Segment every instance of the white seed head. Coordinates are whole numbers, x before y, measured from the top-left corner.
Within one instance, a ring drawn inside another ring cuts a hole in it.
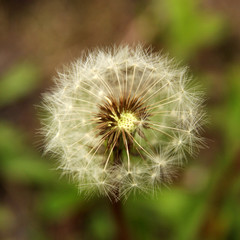
[[[123,46],[106,49],[97,49],[91,52],[85,57],[79,59],[59,73],[55,80],[55,88],[50,92],[45,94],[42,106],[47,113],[43,120],[42,131],[46,138],[46,144],[45,151],[58,156],[60,168],[77,182],[80,190],[90,195],[98,193],[118,200],[131,192],[142,191],[147,192],[164,183],[170,182],[178,164],[182,163],[185,158],[196,153],[197,149],[204,143],[200,133],[205,116],[202,107],[202,93],[193,85],[186,68],[180,67],[171,60],[159,54],[144,50],[142,46],[133,47]]]

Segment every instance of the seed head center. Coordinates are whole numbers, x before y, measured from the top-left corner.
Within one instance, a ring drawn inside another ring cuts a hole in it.
[[[134,131],[136,127],[136,123],[138,120],[133,113],[127,112],[122,112],[120,116],[120,118],[116,118],[116,120],[118,128],[131,132],[133,132]]]

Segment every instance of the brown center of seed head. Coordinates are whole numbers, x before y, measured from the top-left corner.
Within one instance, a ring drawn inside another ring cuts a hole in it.
[[[96,122],[98,131],[98,135],[100,135],[103,140],[107,140],[108,144],[108,148],[113,147],[117,144],[119,137],[122,135],[130,140],[133,136],[131,135],[137,132],[142,138],[143,134],[139,127],[147,127],[147,124],[144,123],[150,115],[148,114],[147,109],[144,105],[144,101],[139,97],[134,96],[132,97],[124,95],[118,98],[113,96],[109,96],[105,97],[105,101],[99,105],[99,111],[96,115]]]

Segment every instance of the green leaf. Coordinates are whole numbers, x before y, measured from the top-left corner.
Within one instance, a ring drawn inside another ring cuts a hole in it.
[[[239,64],[235,64],[230,68],[226,77],[227,79],[226,84],[227,82],[228,92],[226,110],[226,112],[224,112],[225,116],[223,124],[224,124],[223,128],[225,131],[226,136],[228,145],[233,145],[237,148],[239,147],[240,141],[240,129],[239,127],[240,117],[240,71]]]
[[[200,9],[198,5],[199,1],[195,0],[169,0],[161,1],[153,0],[151,8],[152,15],[151,16],[154,27],[155,25],[155,30],[160,28],[160,39],[163,39],[173,55],[178,57],[181,59],[188,58],[194,55],[199,50],[204,46],[207,46],[215,43],[221,39],[224,34],[225,24],[223,17],[214,13],[207,13]],[[159,34],[156,31],[155,34]]]
[[[89,234],[88,239],[92,239],[105,240],[115,239],[114,236],[116,233],[116,228],[114,220],[112,214],[109,210],[108,206],[105,206],[105,208],[101,208],[103,207],[101,206],[93,212],[91,218],[89,219],[88,234]]]
[[[52,166],[46,160],[40,157],[26,142],[24,134],[20,131],[16,129],[10,124],[4,122],[0,122],[0,170],[3,176],[9,179],[26,183],[30,183],[47,184],[56,178],[57,174],[50,170]]]
[[[31,63],[26,62],[22,63],[18,63],[18,64],[13,66],[9,69],[1,76],[0,81],[0,106],[8,104],[10,104],[15,101],[25,96],[30,93],[35,89],[36,89],[39,83],[40,78],[39,75],[39,71],[37,67],[33,64]]]
[[[82,198],[81,197],[77,192],[77,188],[73,185],[68,184],[64,181],[59,181],[58,184],[58,188],[54,188],[49,191],[45,191],[39,198],[39,200],[37,204],[37,209],[39,213],[44,219],[44,220],[55,221],[61,220],[61,219],[70,215],[77,209],[82,202]]]

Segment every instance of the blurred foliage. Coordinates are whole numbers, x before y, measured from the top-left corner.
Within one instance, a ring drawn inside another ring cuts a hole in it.
[[[166,41],[167,45],[172,51],[172,53],[182,59],[182,58],[194,55],[198,51],[205,45],[210,45],[214,43],[220,39],[223,33],[223,19],[215,14],[201,12],[197,7],[199,1],[185,0],[181,1],[175,0],[170,0],[168,1],[164,1],[166,11],[165,15],[168,19],[168,26],[170,26],[167,30],[168,37]]]
[[[225,26],[225,22],[221,16],[216,14],[201,11],[198,6],[200,2],[199,0],[194,1],[192,0],[172,0],[164,1],[152,0],[152,1],[147,12],[140,16],[139,24],[144,24],[143,29],[139,26],[144,36],[150,40],[154,40],[154,38],[161,38],[169,52],[170,51],[173,56],[177,57],[181,60],[187,59],[195,55],[203,46],[216,44],[224,35]]]
[[[12,103],[20,98],[25,96],[30,93],[37,88],[39,80],[40,80],[38,68],[33,64],[25,62],[22,62],[15,65],[11,66],[11,68],[6,71],[2,77],[1,75],[0,82],[0,106]],[[21,81],[18,80],[21,79]]]
[[[1,131],[0,140],[0,156],[1,160],[0,164],[2,173],[5,178],[10,178],[11,180],[18,181],[25,183],[30,183],[47,184],[51,181],[53,177],[50,171],[50,164],[43,161],[39,155],[31,149],[29,147],[26,143],[24,145],[23,133],[14,127],[9,124],[4,122],[0,122],[0,133]]]
[[[188,164],[175,185],[169,189],[164,186],[153,197],[145,196],[132,196],[124,205],[124,212],[129,229],[134,239],[145,240],[167,239],[171,240],[224,239],[240,239],[240,177],[239,173],[240,165],[240,66],[238,58],[226,59],[213,70],[211,57],[216,60],[222,56],[221,44],[228,47],[225,51],[231,51],[232,46],[225,42],[231,30],[225,16],[214,11],[205,11],[200,6],[201,1],[189,0],[167,0],[161,1],[153,0],[146,3],[139,16],[134,16],[140,36],[146,41],[160,46],[167,50],[171,51],[171,55],[190,63],[196,71],[206,88],[208,94],[207,109],[211,121],[206,131],[208,149],[201,152],[200,158]],[[26,59],[18,62],[3,70],[0,76],[0,177],[1,181],[0,188],[1,195],[0,202],[0,239],[114,239],[118,228],[113,216],[108,200],[99,198],[84,199],[78,194],[76,186],[65,177],[61,177],[56,168],[54,161],[42,156],[39,150],[33,145],[28,133],[22,125],[15,121],[15,115],[27,113],[19,101],[41,89],[44,75],[41,68]],[[70,19],[71,11],[64,8],[64,12]],[[206,49],[212,49],[213,54],[217,54],[214,58]],[[10,111],[16,105],[19,113]],[[4,15],[4,10],[0,10],[0,20]],[[37,103],[33,100],[28,104],[32,106]],[[37,116],[29,116],[34,121]],[[45,2],[44,9],[49,6]],[[202,62],[198,60],[204,55]],[[144,4],[139,0],[139,5]]]
[[[237,150],[240,144],[240,130],[239,126],[240,106],[240,64],[233,64],[230,68],[226,74],[226,87],[230,90],[227,92],[226,99],[226,104],[224,108],[226,119],[226,121],[222,127],[222,129],[224,129],[226,137],[225,139],[231,147],[236,148],[234,149],[229,149],[229,151],[232,151]]]

